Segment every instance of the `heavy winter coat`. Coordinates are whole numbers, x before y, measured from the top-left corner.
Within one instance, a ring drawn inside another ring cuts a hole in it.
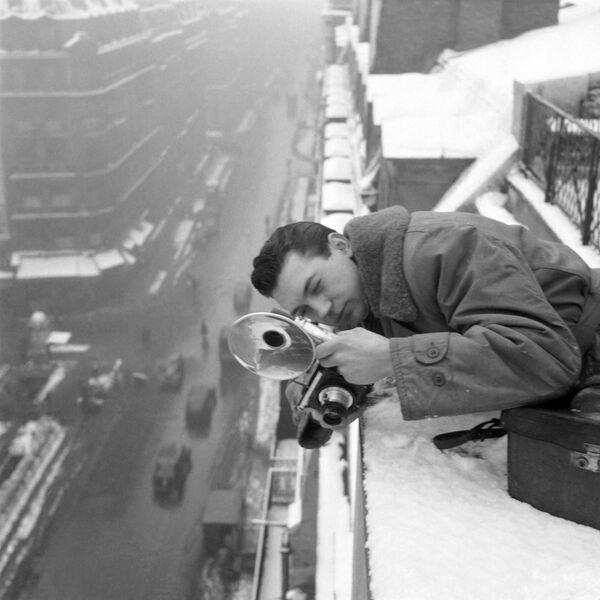
[[[600,319],[600,272],[589,268],[577,254],[565,245],[538,240],[523,227],[504,224],[478,215],[463,213],[408,212],[400,207],[393,207],[350,221],[344,233],[350,240],[370,309],[390,343],[391,355],[403,417],[407,420],[509,408],[561,397],[573,389],[582,373],[582,356],[596,346],[593,334]]]

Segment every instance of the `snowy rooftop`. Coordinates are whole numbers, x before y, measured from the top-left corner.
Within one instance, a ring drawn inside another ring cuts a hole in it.
[[[138,4],[131,0],[19,0],[15,1],[7,0],[0,0],[0,19],[12,17],[17,17],[25,19],[34,19],[49,16],[55,18],[59,17],[92,16],[138,9]]]
[[[433,158],[459,152],[466,157],[478,157],[489,148],[491,143],[511,130],[513,117],[513,97],[515,80],[524,83],[559,79],[564,77],[600,72],[600,12],[595,11],[584,18],[570,20],[564,24],[532,31],[511,40],[505,40],[462,53],[448,53],[443,70],[428,75],[413,73],[394,75],[370,75],[367,82],[367,98],[373,102],[374,121],[381,124],[384,158],[404,158],[412,155]],[[467,114],[470,119],[479,118],[476,132],[464,128],[461,122]]]

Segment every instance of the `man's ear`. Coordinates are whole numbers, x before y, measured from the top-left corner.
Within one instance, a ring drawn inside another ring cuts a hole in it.
[[[351,257],[353,254],[352,248],[349,240],[343,235],[339,233],[335,232],[331,232],[328,236],[329,245],[332,250],[335,249],[340,251],[344,253],[347,257]]]

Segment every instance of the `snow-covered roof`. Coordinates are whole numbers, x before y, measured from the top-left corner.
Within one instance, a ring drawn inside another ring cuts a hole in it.
[[[491,440],[466,448],[464,452],[439,452],[430,441],[438,433],[471,428],[497,413],[409,422],[403,421],[396,392],[367,410],[363,416],[364,484],[367,509],[366,524],[371,596],[376,600],[395,600],[399,598],[462,600],[478,594],[493,600],[593,599],[599,591],[600,535],[597,530],[546,514],[510,497],[507,491],[507,439]],[[445,87],[465,88],[477,102],[465,106],[465,114],[477,106],[471,126],[457,127],[461,114],[446,120],[409,114],[386,122],[388,129],[382,128],[384,146],[389,151],[399,150],[395,137],[404,136],[402,152],[410,148],[425,155],[437,148],[474,152],[478,143],[498,165],[515,151],[516,141],[510,139],[514,81],[539,81],[589,73],[600,73],[600,2],[596,1],[597,10],[579,22],[543,29],[449,58],[442,73],[447,80]],[[561,238],[578,251],[578,233],[557,207],[546,203],[537,186],[539,210],[553,230],[567,231],[572,238]],[[497,197],[480,196],[489,211],[502,211]],[[511,174],[512,185],[534,185],[516,172]],[[393,83],[391,79],[380,82],[382,89]],[[502,151],[492,156],[497,145],[503,145]],[[498,134],[499,143],[488,145]],[[588,263],[597,268],[597,259]]]
[[[348,107],[346,103],[337,102],[328,104],[325,109],[325,115],[326,119],[334,120],[333,119],[339,120],[347,119],[350,113]]]
[[[347,183],[333,182],[329,182],[322,185],[321,200],[321,208],[323,212],[337,212],[344,211],[353,213],[356,208],[357,203],[354,188],[351,184]]]
[[[135,263],[136,259],[130,254],[124,250],[114,249],[109,249],[96,253],[93,258],[100,270],[103,271],[122,266],[126,264],[131,265]]]
[[[461,53],[456,53],[448,57],[442,70],[432,74],[409,73],[398,75],[370,75],[367,84],[367,99],[373,102],[375,122],[381,125],[384,158],[414,157],[456,156],[475,157],[486,151],[500,136],[510,132],[513,125],[514,82],[535,82],[600,72],[600,12],[595,12],[584,19],[571,21],[567,24],[535,30],[509,40],[504,40]]]
[[[349,140],[347,138],[339,137],[336,137],[325,140],[323,153],[324,157],[340,156],[349,157],[351,154],[351,149]]]
[[[324,128],[324,138],[327,139],[338,137],[348,138],[350,131],[347,123],[337,122],[332,122],[326,124]]]
[[[384,158],[392,159],[439,158],[475,158],[491,147],[498,139],[495,130],[490,127],[490,123],[483,117],[467,115],[451,115],[447,116],[433,114],[429,116],[405,116],[386,120],[382,129],[382,151]]]
[[[25,19],[36,19],[46,16],[58,18],[89,17],[139,9],[139,5],[133,0],[9,0],[0,0],[0,19],[15,17]]]
[[[368,102],[372,102],[377,96],[382,95],[403,93],[410,94],[422,94],[437,91],[442,83],[442,78],[440,74],[406,73],[401,74],[370,74],[367,79],[366,86],[366,98]]]
[[[332,157],[324,159],[323,163],[323,179],[326,181],[346,181],[350,182],[352,178],[352,165],[350,159],[342,157]]]
[[[463,102],[464,96],[458,88],[439,92],[424,94],[412,91],[383,94],[376,96],[373,102],[373,123],[378,126],[385,120],[406,114],[415,115],[445,115],[458,114],[464,112],[464,106]]]
[[[64,278],[96,277],[100,275],[100,269],[91,255],[79,252],[72,253],[38,254],[21,253],[17,258],[13,253],[13,261],[17,269],[15,278],[22,280]]]

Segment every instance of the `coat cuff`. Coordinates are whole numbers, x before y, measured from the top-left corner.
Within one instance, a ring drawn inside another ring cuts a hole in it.
[[[402,414],[405,420],[415,420],[440,416],[438,410],[441,401],[444,405],[448,400],[445,396],[450,393],[451,372],[447,357],[449,341],[449,332],[440,332],[429,334],[420,334],[414,336],[390,339],[390,352]]]

